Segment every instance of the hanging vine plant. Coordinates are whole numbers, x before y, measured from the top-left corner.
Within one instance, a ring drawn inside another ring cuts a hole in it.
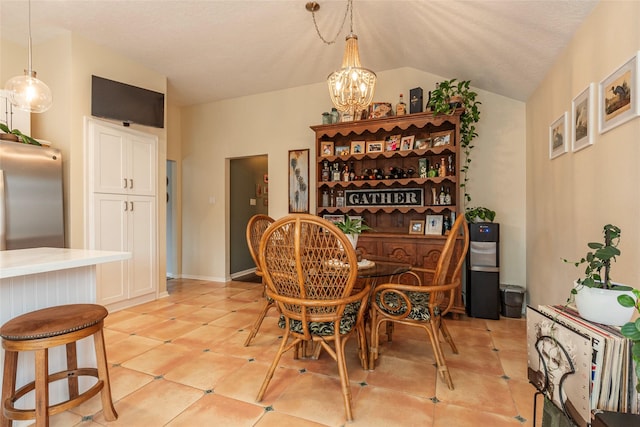
[[[473,148],[472,142],[474,138],[478,136],[475,124],[479,122],[480,114],[479,106],[481,102],[476,100],[478,94],[470,89],[470,81],[457,81],[455,78],[438,83],[433,91],[432,90],[428,106],[435,114],[453,114],[457,108],[461,107],[465,110],[461,116],[460,121],[460,134],[461,146],[464,158],[463,159],[461,168],[462,180],[459,185],[463,191],[465,211],[467,204],[472,200],[467,188],[469,169],[471,161],[471,151]]]

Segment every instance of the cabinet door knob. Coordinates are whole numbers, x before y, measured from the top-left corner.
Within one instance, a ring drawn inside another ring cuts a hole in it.
[[[124,178],[124,184],[123,188],[127,189],[127,180],[128,179]]]
[[[133,187],[133,180],[131,179],[129,179],[130,185],[130,187],[128,188],[133,189],[134,185]]]
[[[130,205],[130,211],[133,211],[134,209],[134,204],[131,200]]]
[[[124,201],[124,210],[125,212],[128,211],[128,206],[127,201]]]

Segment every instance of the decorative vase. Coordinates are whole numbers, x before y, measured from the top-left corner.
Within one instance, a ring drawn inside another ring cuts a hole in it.
[[[587,320],[597,323],[613,326],[621,326],[630,320],[634,313],[634,307],[624,307],[618,303],[617,298],[620,295],[625,294],[635,298],[631,291],[624,291],[609,289],[593,288],[581,285],[574,281],[574,286],[577,290],[575,297],[576,306],[580,316]]]

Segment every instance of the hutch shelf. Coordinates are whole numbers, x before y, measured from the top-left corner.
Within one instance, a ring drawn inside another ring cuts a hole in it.
[[[461,212],[461,197],[459,189],[460,151],[460,116],[464,110],[459,109],[452,115],[434,115],[430,112],[326,125],[312,126],[316,140],[316,214],[331,219],[338,215],[361,216],[373,230],[360,235],[357,248],[364,256],[373,255],[393,258],[425,268],[435,268],[445,237],[440,234],[423,234],[430,227],[427,218],[441,220],[444,225],[452,223]],[[464,306],[459,291],[454,300],[454,313],[464,313]],[[409,227],[417,221],[424,221],[422,234],[411,233]]]

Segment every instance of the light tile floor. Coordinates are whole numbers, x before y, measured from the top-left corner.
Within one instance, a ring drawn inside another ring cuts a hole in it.
[[[448,319],[448,325],[460,352],[454,355],[448,345],[443,346],[455,387],[451,391],[436,373],[432,351],[425,335],[416,328],[397,326],[392,344],[384,338],[375,371],[366,371],[360,368],[356,352],[356,341],[353,337],[347,346],[348,370],[352,389],[354,421],[346,423],[336,364],[326,353],[317,360],[293,360],[290,353],[285,354],[262,402],[254,401],[278,344],[280,335],[275,310],[271,311],[250,347],[244,347],[243,343],[262,303],[261,284],[242,282],[221,283],[174,279],[169,282],[169,297],[110,314],[106,320],[106,337],[113,396],[119,417],[116,422],[106,422],[102,415],[99,397],[95,397],[79,407],[52,417],[51,426],[232,426],[278,427],[363,426],[477,427],[532,426],[533,388],[526,379],[526,335],[524,319],[503,318],[497,321],[465,317],[459,320]]]

